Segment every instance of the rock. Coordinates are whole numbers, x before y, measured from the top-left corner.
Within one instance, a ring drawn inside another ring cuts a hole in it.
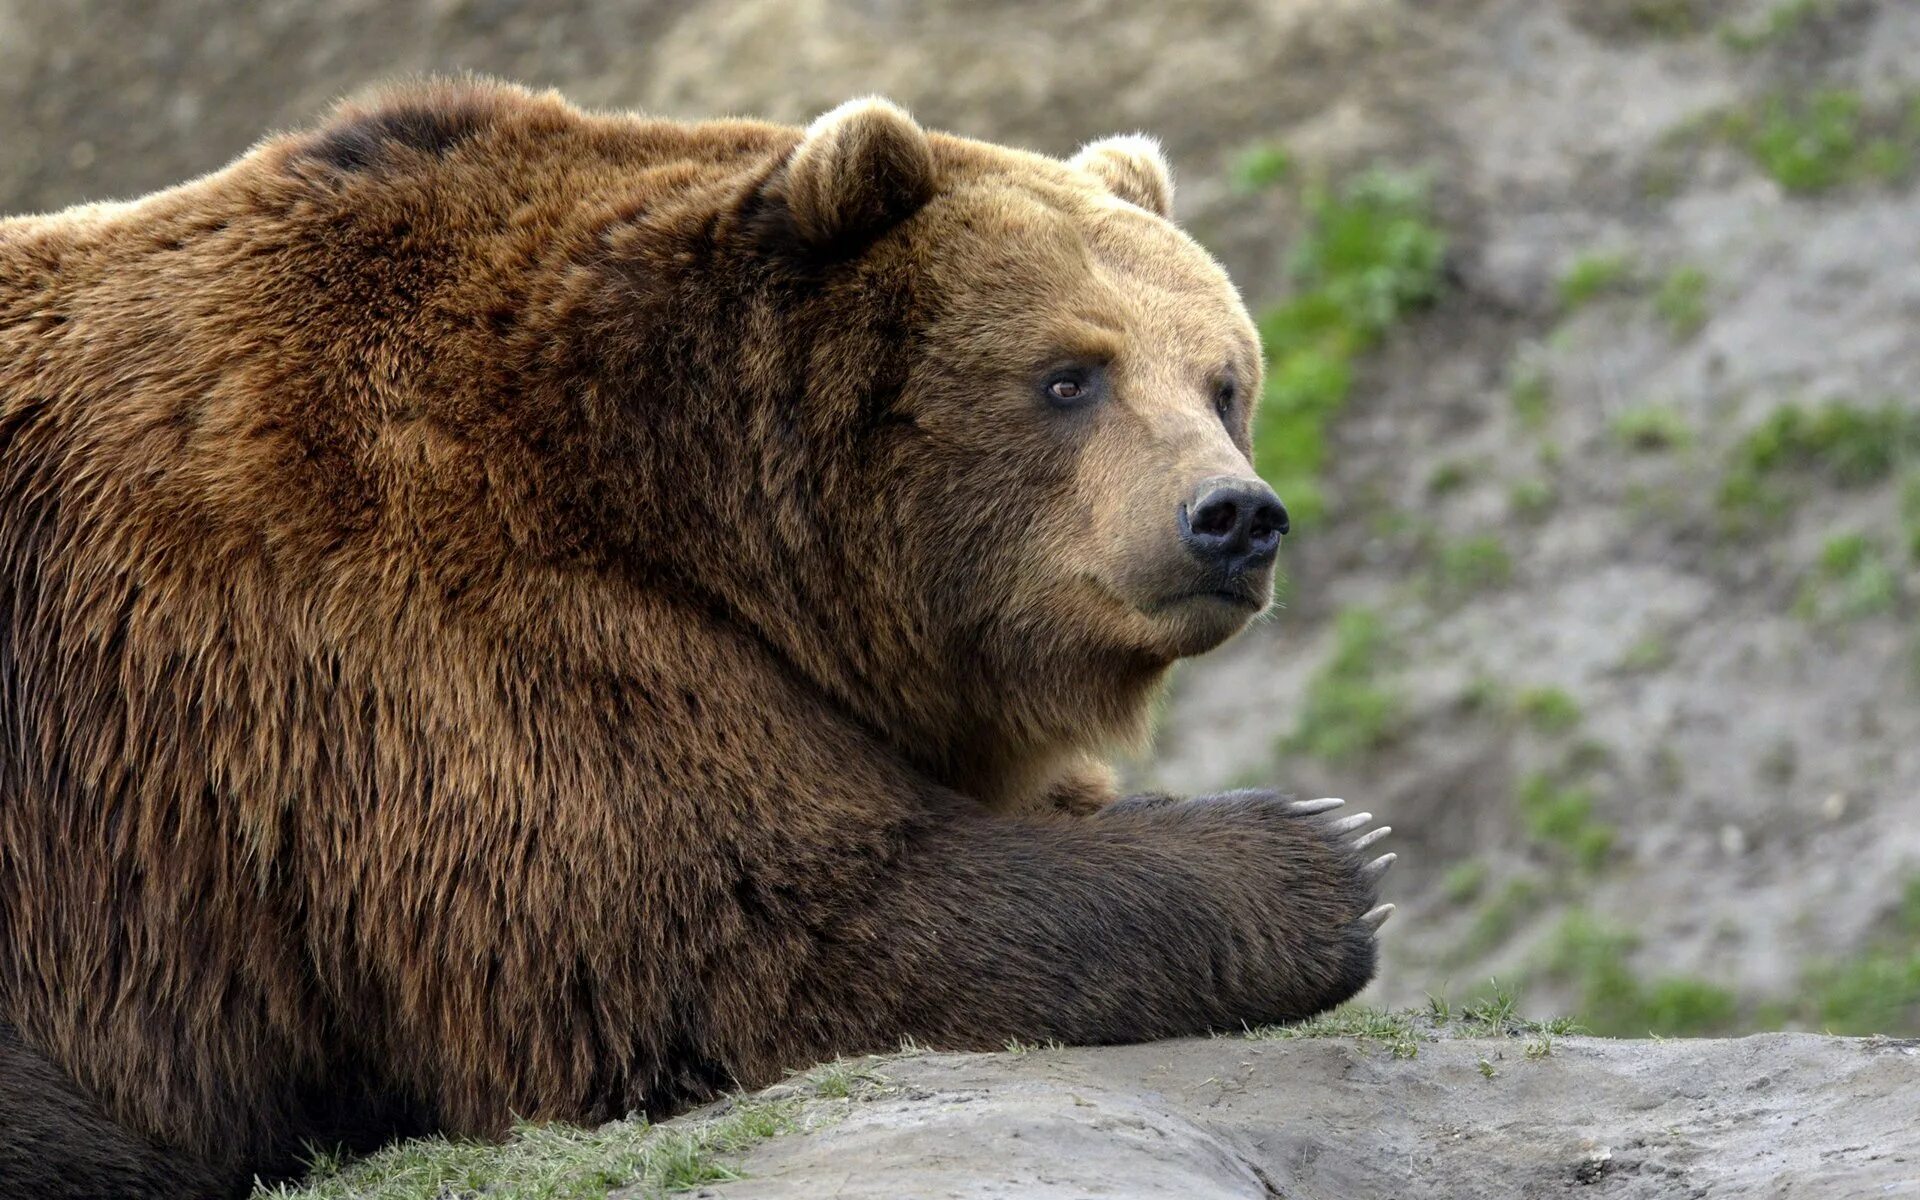
[[[846,1100],[807,1099],[797,1132],[762,1143],[739,1164],[744,1177],[697,1192],[715,1200],[884,1200],[954,1197],[1048,1200],[1089,1197],[1254,1200],[1273,1197],[1537,1197],[1596,1194],[1611,1197],[1847,1197],[1920,1195],[1920,1041],[1772,1034],[1733,1040],[1637,1041],[1588,1038],[1462,1038],[1419,1042],[1414,1057],[1396,1057],[1381,1043],[1331,1037],[1278,1041],[1239,1037],[989,1055],[924,1055],[875,1063],[871,1083]],[[811,1093],[803,1076],[788,1091]]]

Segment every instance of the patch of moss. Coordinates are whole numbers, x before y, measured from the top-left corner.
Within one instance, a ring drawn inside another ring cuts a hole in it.
[[[1723,43],[1730,49],[1740,53],[1752,53],[1790,40],[1820,17],[1835,10],[1834,0],[1787,0],[1770,8],[1755,21],[1743,24],[1729,22],[1722,26],[1720,32]]]
[[[1836,400],[1819,406],[1787,405],[1778,409],[1733,446],[1718,494],[1718,504],[1727,532],[1737,535],[1755,532],[1785,515],[1793,498],[1786,485],[1816,482],[1847,489],[1865,488],[1887,480],[1901,463],[1920,455],[1920,411],[1890,403],[1870,408]]]
[[[304,1183],[255,1191],[256,1200],[434,1200],[457,1196],[500,1195],[529,1200],[603,1200],[615,1188],[637,1189],[641,1196],[655,1197],[741,1177],[729,1162],[759,1142],[794,1129],[798,1102],[754,1100],[739,1103],[707,1121],[660,1130],[637,1118],[588,1129],[559,1125],[522,1124],[501,1144],[431,1138],[402,1142],[348,1164],[331,1155],[316,1155],[312,1172]]]
[[[1551,380],[1545,370],[1536,364],[1518,366],[1514,371],[1508,389],[1510,401],[1516,416],[1524,427],[1537,430],[1544,425],[1551,412],[1553,397]]]
[[[1516,713],[1531,727],[1541,732],[1551,734],[1564,734],[1577,727],[1581,719],[1581,711],[1577,702],[1566,690],[1556,687],[1540,687],[1523,690],[1516,699]]]
[[[1437,292],[1445,238],[1431,220],[1425,183],[1414,177],[1374,169],[1335,189],[1318,188],[1307,196],[1308,225],[1291,266],[1295,295],[1261,315],[1260,328],[1270,364],[1256,438],[1256,462],[1297,516],[1311,519],[1325,510],[1321,476],[1325,460],[1327,427],[1344,406],[1352,384],[1354,363],[1408,311],[1431,301]]]
[[[1613,827],[1594,818],[1594,794],[1590,788],[1559,783],[1546,772],[1537,772],[1524,779],[1516,793],[1516,801],[1527,831],[1538,841],[1564,849],[1582,866],[1591,870],[1603,864],[1615,841],[1616,833]]]
[[[1573,987],[1579,996],[1581,1019],[1598,1033],[1617,1036],[1692,1035],[1728,1031],[1734,1027],[1740,1011],[1735,996],[1723,986],[1689,976],[1669,976],[1646,983],[1634,974],[1627,960],[1637,941],[1632,934],[1610,927],[1577,908],[1567,914],[1551,939],[1545,956],[1546,974]]]
[[[1636,673],[1657,671],[1671,664],[1675,656],[1675,652],[1669,639],[1662,634],[1654,633],[1642,637],[1630,645],[1622,655],[1619,666],[1623,670]]]
[[[1878,1034],[1909,1036],[1920,1034],[1920,949],[1887,949],[1870,951],[1850,961],[1814,969],[1807,978],[1809,993],[1803,1007],[1804,1017],[1820,1029],[1837,1034],[1863,1035]]]
[[[1657,452],[1682,448],[1691,441],[1692,431],[1681,413],[1670,407],[1643,403],[1620,411],[1609,424],[1614,439],[1627,449],[1640,452]]]
[[[1471,483],[1476,469],[1469,464],[1458,460],[1449,460],[1436,466],[1429,476],[1426,486],[1428,494],[1435,497],[1445,496],[1461,490]]]
[[[1909,174],[1916,140],[1896,109],[1870,108],[1857,91],[1825,89],[1802,93],[1780,93],[1767,98],[1756,111],[1727,113],[1719,122],[1719,135],[1746,152],[1759,168],[1790,193],[1806,195],[1828,191],[1845,184],[1895,181]]]
[[[1662,280],[1654,296],[1655,310],[1676,338],[1693,337],[1707,322],[1707,298],[1708,280],[1704,271],[1694,266],[1680,266],[1669,272]]]
[[[1634,264],[1628,256],[1618,253],[1594,252],[1579,256],[1563,273],[1558,284],[1558,294],[1562,311],[1572,313],[1604,295],[1622,291],[1631,279]]]
[[[1920,874],[1915,874],[1906,881],[1895,919],[1897,928],[1906,934],[1920,935]]]
[[[1236,187],[1245,192],[1260,191],[1286,181],[1294,172],[1294,157],[1282,143],[1268,141],[1249,146],[1236,156],[1229,170],[1229,176]]]
[[[1506,585],[1512,579],[1513,565],[1511,556],[1497,534],[1480,534],[1441,544],[1435,552],[1433,584],[1441,599],[1458,600]]]
[[[1876,540],[1857,532],[1832,536],[1823,544],[1817,571],[1803,582],[1794,610],[1801,618],[1816,621],[1853,620],[1889,614],[1896,609],[1902,596],[1899,577]]]
[[[1759,474],[1796,470],[1816,473],[1839,487],[1860,487],[1884,481],[1903,457],[1920,449],[1920,411],[1890,403],[1868,408],[1840,401],[1813,407],[1789,404],[1776,410],[1736,446],[1735,464]]]
[[[1476,899],[1484,889],[1490,871],[1485,864],[1476,860],[1469,860],[1452,865],[1442,877],[1442,890],[1449,902],[1456,905],[1465,905]]]
[[[1903,483],[1900,507],[1903,530],[1909,558],[1914,564],[1920,564],[1920,471],[1914,471]]]
[[[1352,609],[1342,613],[1336,621],[1334,653],[1308,685],[1298,725],[1282,744],[1283,750],[1307,754],[1329,761],[1349,760],[1376,750],[1393,740],[1404,718],[1401,699],[1381,683],[1382,667],[1388,650],[1385,630],[1378,615],[1370,610]]]
[[[1452,962],[1463,962],[1476,958],[1504,944],[1536,913],[1545,893],[1541,883],[1530,877],[1523,876],[1508,880],[1496,893],[1485,901],[1459,945],[1447,956]]]
[[[1667,38],[1687,37],[1705,30],[1709,21],[1710,6],[1706,0],[1630,0],[1627,12],[1628,18],[1637,29],[1648,36]]]
[[[1248,1036],[1259,1040],[1283,1040],[1337,1038],[1351,1038],[1361,1043],[1377,1042],[1387,1049],[1391,1057],[1409,1059],[1417,1057],[1420,1041],[1433,1039],[1417,1028],[1417,1015],[1407,1010],[1392,1010],[1349,1004],[1295,1024],[1262,1027],[1249,1031]]]
[[[1508,506],[1515,517],[1528,522],[1537,522],[1545,518],[1557,505],[1559,497],[1557,489],[1551,481],[1537,478],[1518,480],[1509,487]]]

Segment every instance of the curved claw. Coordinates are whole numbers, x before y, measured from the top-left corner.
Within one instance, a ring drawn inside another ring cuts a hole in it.
[[[1376,879],[1385,873],[1397,859],[1397,854],[1390,852],[1374,860],[1361,869],[1360,874],[1368,880]]]
[[[1332,810],[1343,805],[1345,800],[1334,798],[1318,799],[1294,802],[1289,807],[1289,811],[1296,815],[1311,815]]]
[[[1355,841],[1352,847],[1356,850],[1362,850],[1373,844],[1388,835],[1392,830],[1392,826],[1383,826],[1378,829],[1369,832]]]
[[[1336,836],[1343,835],[1367,824],[1373,819],[1371,813],[1363,812],[1332,823],[1329,827],[1329,832]]]
[[[1395,911],[1395,905],[1388,903],[1374,908],[1363,915],[1361,919],[1377,931]]]

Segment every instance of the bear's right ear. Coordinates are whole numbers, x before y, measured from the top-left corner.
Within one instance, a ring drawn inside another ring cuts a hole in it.
[[[785,218],[784,223],[809,250],[822,251],[866,241],[915,213],[932,196],[934,180],[933,154],[925,132],[904,110],[883,98],[871,97],[846,102],[818,118],[808,127],[803,140],[765,186],[762,198]]]

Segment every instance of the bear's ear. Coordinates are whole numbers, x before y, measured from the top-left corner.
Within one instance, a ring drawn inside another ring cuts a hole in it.
[[[822,250],[867,240],[912,215],[931,198],[934,182],[933,153],[925,133],[907,112],[883,98],[871,97],[846,102],[815,120],[781,169],[768,182],[764,196],[785,216],[785,224],[809,249]]]
[[[1070,165],[1098,177],[1117,197],[1170,220],[1173,214],[1173,183],[1171,170],[1157,141],[1143,133],[1101,139],[1087,144],[1070,161]]]

